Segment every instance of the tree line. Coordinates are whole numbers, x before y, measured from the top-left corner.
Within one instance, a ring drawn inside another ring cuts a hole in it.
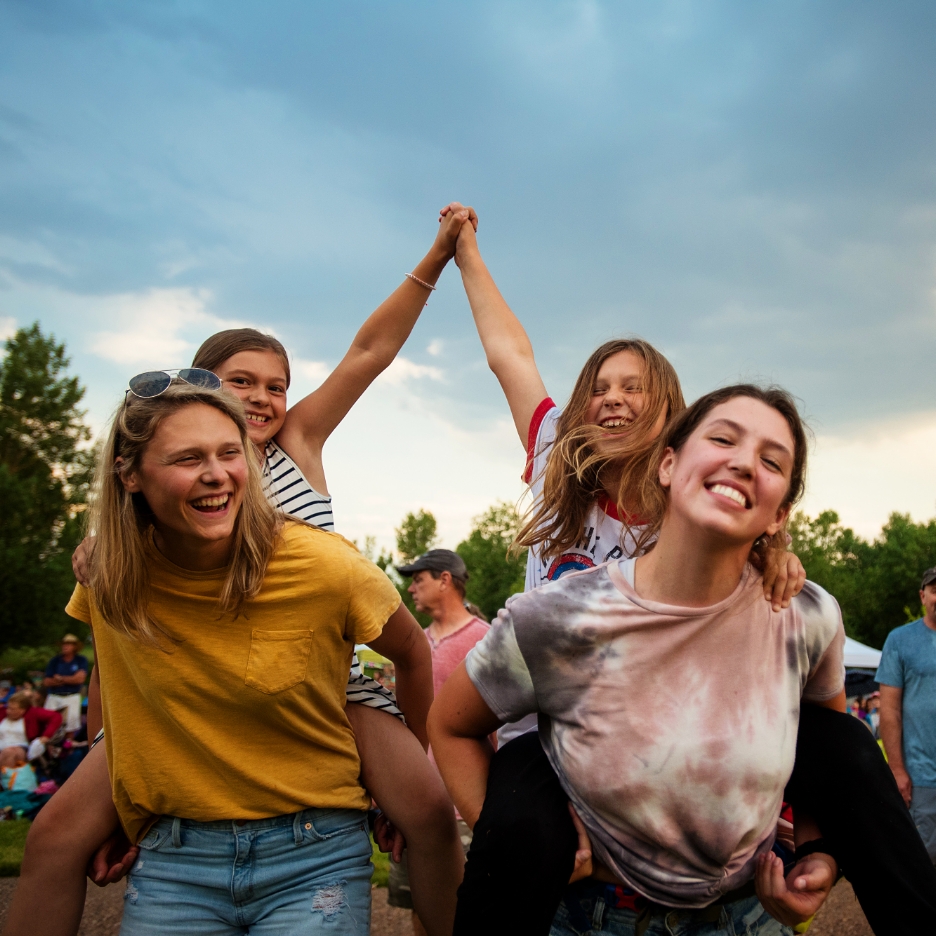
[[[81,516],[89,493],[94,453],[84,411],[79,408],[86,389],[69,373],[65,346],[34,325],[20,329],[5,342],[5,353],[0,362],[0,649],[40,646],[56,642],[65,630],[81,630],[62,611],[74,587],[69,556],[82,538]],[[860,641],[880,648],[890,629],[920,616],[919,583],[923,570],[936,564],[936,519],[917,524],[906,515],[893,513],[877,538],[869,542],[842,525],[831,509],[811,518],[800,512],[791,520],[792,549],[801,558],[809,578],[828,589],[840,602],[847,632]],[[500,501],[474,519],[468,537],[455,547],[470,571],[466,598],[491,620],[512,593],[522,591],[526,556],[509,552],[520,519],[514,506]],[[438,544],[437,522],[429,511],[408,512],[396,532],[396,550],[375,554],[375,540],[369,536],[362,550],[388,573],[412,611],[408,583],[394,570]]]

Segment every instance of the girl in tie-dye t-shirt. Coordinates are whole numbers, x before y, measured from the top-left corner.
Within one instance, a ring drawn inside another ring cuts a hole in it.
[[[698,908],[722,902],[728,918],[757,932],[783,932],[751,896],[736,893],[756,872],[768,882],[777,871],[770,851],[784,787],[792,771],[800,698],[842,708],[844,632],[835,599],[811,585],[786,609],[775,611],[762,599],[762,577],[748,562],[755,540],[780,534],[803,485],[806,440],[794,405],[784,393],[743,386],[708,395],[672,422],[661,441],[658,480],[644,487],[645,540],[659,536],[648,554],[571,575],[513,599],[437,700],[431,739],[449,789],[466,818],[478,816],[485,785],[478,779],[480,745],[469,736],[531,711],[540,714],[540,735],[550,761],[588,831],[605,878],[663,907]],[[771,908],[776,912],[814,913],[834,879],[834,861],[818,854],[805,858],[797,872],[809,876],[808,894],[790,894]],[[680,917],[688,932],[705,933],[711,917],[700,911]],[[553,931],[563,934],[571,926],[561,910]],[[625,927],[635,910],[617,910]]]

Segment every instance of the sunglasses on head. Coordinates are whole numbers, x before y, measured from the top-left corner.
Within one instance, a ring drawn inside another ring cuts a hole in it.
[[[184,368],[145,372],[137,375],[130,379],[127,393],[133,393],[136,397],[146,399],[153,398],[163,393],[171,384],[174,378],[178,378],[184,382],[202,389],[213,390],[221,390],[222,383],[221,379],[211,371],[200,368]]]

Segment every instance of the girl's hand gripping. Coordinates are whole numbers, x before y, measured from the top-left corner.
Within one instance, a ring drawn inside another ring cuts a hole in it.
[[[441,209],[439,220],[440,227],[436,239],[436,246],[444,255],[448,259],[454,258],[456,251],[456,243],[462,226],[467,222],[471,223],[473,230],[477,230],[478,217],[473,208],[464,206],[457,202],[453,202]]]
[[[834,885],[838,870],[835,860],[829,855],[817,852],[807,856],[797,863],[785,878],[782,859],[770,852],[759,856],[755,876],[756,895],[768,913],[781,923],[793,927],[806,922],[818,911]]]
[[[806,581],[806,572],[798,557],[790,552],[771,549],[767,552],[763,577],[765,599],[770,602],[774,611],[789,607],[791,599],[801,591]]]

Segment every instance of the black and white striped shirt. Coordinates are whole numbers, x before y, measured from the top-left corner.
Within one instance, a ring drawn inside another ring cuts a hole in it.
[[[283,512],[326,530],[334,532],[334,522],[331,497],[320,494],[315,490],[289,455],[277,445],[275,441],[269,440],[264,450],[263,479],[264,492],[268,499]]]

